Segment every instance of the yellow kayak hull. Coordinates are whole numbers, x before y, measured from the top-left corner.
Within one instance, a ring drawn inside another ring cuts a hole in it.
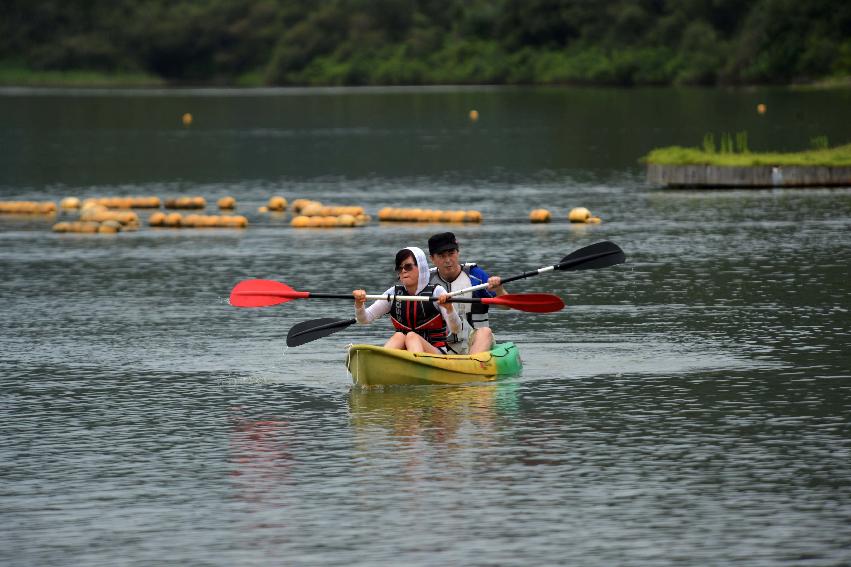
[[[517,347],[512,342],[497,344],[493,350],[472,355],[442,355],[422,353],[412,353],[407,351],[363,344],[351,345],[347,352],[347,366],[355,385],[363,386],[410,385],[446,385],[494,381],[497,377],[519,374],[522,368],[522,364]]]

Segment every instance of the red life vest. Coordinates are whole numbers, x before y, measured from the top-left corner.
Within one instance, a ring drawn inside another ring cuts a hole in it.
[[[390,308],[391,321],[396,329],[403,332],[414,332],[421,336],[432,345],[439,348],[445,348],[447,336],[447,327],[439,308],[430,301],[398,301],[394,299]],[[418,295],[431,297],[436,285],[429,284]],[[409,295],[403,285],[395,285],[394,295]]]

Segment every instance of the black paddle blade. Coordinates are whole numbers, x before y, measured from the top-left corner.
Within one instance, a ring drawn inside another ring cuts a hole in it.
[[[621,248],[612,242],[608,241],[604,241],[587,246],[574,252],[563,258],[555,267],[556,270],[567,271],[575,271],[602,268],[626,262],[626,257]]]
[[[288,347],[296,347],[329,335],[344,329],[356,322],[356,319],[346,320],[341,320],[326,318],[320,318],[299,323],[293,326],[288,333],[286,342]]]

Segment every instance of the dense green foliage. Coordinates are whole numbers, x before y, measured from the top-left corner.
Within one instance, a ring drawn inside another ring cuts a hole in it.
[[[168,81],[229,84],[328,85],[474,83],[513,84],[729,84],[788,83],[851,76],[851,3],[832,0],[79,0],[6,0],[0,24],[0,61],[4,66],[33,71],[79,70],[160,77]]]
[[[851,167],[851,144],[830,148],[823,148],[806,151],[785,153],[771,152],[765,152],[755,153],[747,151],[740,152],[730,151],[707,151],[706,149],[690,148],[675,146],[655,149],[642,159],[643,162],[664,165],[707,165],[730,166],[820,166]]]

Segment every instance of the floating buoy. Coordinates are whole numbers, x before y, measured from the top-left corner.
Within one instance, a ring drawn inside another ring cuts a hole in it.
[[[757,106],[757,110],[758,114],[762,115],[766,113],[767,109],[766,105],[763,103],[759,103]]]
[[[166,214],[162,212],[154,212],[148,219],[148,225],[154,227],[163,226],[166,218]]]
[[[529,218],[532,223],[549,223],[551,220],[551,214],[549,210],[545,209],[534,209],[529,213]]]
[[[80,208],[81,204],[80,198],[75,197],[67,197],[62,199],[59,206],[63,209],[76,209]]]
[[[236,201],[234,197],[230,196],[226,196],[219,199],[217,203],[219,209],[224,210],[233,210],[236,206]]]
[[[98,228],[98,233],[108,233],[112,234],[120,232],[122,229],[122,224],[116,221],[112,220],[108,220],[103,222],[102,222]]]
[[[589,218],[586,222],[589,224],[597,224],[601,223],[601,218],[599,217],[589,217]]]
[[[267,206],[270,211],[282,211],[286,210],[287,206],[287,201],[284,197],[280,196],[273,196],[268,200]]]
[[[181,118],[183,125],[187,127],[191,125],[193,121],[193,117],[192,114],[188,113],[184,113]]]
[[[479,114],[477,110],[474,109],[469,111],[469,118],[471,122],[477,122],[479,118]]]
[[[591,213],[587,208],[583,207],[576,207],[571,210],[568,215],[568,220],[573,223],[585,223],[591,217]]]
[[[163,222],[163,226],[176,228],[181,226],[182,220],[182,214],[174,212],[166,215]]]
[[[482,213],[477,210],[469,210],[465,212],[464,222],[481,223],[482,221]]]
[[[322,206],[322,202],[308,199],[300,198],[293,201],[292,205],[292,209],[294,213],[299,213],[306,207],[313,204],[320,206]]]
[[[297,228],[304,228],[308,227],[310,222],[310,218],[306,216],[300,215],[293,218],[290,223],[292,227]]]
[[[268,207],[264,206],[262,206],[258,208],[258,212],[261,213],[268,213],[269,211]]]

